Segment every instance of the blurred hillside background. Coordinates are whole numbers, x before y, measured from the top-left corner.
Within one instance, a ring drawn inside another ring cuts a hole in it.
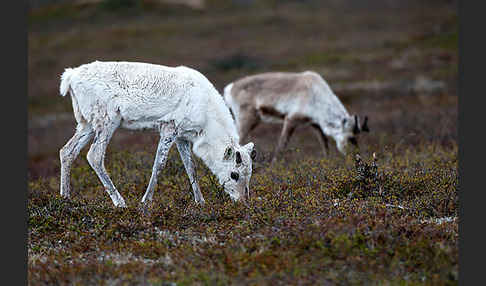
[[[362,135],[360,145],[367,150],[376,151],[431,142],[447,145],[457,145],[457,126],[458,30],[457,1],[433,0],[389,0],[371,1],[349,0],[138,0],[30,0],[28,32],[28,180],[48,176],[59,176],[58,151],[74,133],[75,124],[70,98],[59,96],[60,75],[66,67],[73,67],[96,60],[105,61],[139,61],[171,66],[185,65],[201,71],[220,92],[227,83],[245,75],[271,71],[295,71],[314,70],[323,76],[350,112],[369,116],[370,133]],[[116,149],[156,151],[157,134],[120,130],[115,133],[108,151]],[[304,128],[296,131],[289,144],[288,150],[305,150],[304,155],[321,156],[321,148],[311,131]],[[250,136],[262,155],[272,150],[282,126],[264,125],[257,128]],[[338,156],[333,143],[331,156]]]

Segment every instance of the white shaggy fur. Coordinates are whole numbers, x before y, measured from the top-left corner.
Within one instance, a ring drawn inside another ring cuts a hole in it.
[[[224,89],[224,100],[234,115],[240,138],[240,143],[244,142],[247,135],[260,122],[283,123],[283,129],[272,161],[274,161],[279,151],[285,147],[291,135],[296,127],[301,124],[310,125],[316,133],[327,154],[328,150],[328,143],[327,136],[331,136],[336,143],[338,150],[345,155],[347,141],[357,145],[356,135],[362,130],[369,131],[366,124],[367,116],[362,127],[357,116],[351,116],[338,98],[333,92],[325,80],[317,73],[310,71],[306,71],[301,73],[273,72],[247,76],[229,84]]]
[[[170,67],[146,63],[126,62],[104,62],[96,61],[73,68],[66,68],[61,77],[60,94],[64,97],[69,91],[72,100],[74,115],[78,124],[74,135],[60,151],[61,169],[61,196],[70,197],[70,167],[82,148],[93,138],[93,142],[87,155],[87,159],[108,192],[115,206],[125,206],[124,200],[111,181],[104,167],[104,159],[106,148],[113,133],[119,127],[136,130],[150,129],[160,133],[160,139],[150,181],[142,201],[144,203],[151,200],[159,171],[164,167],[170,147],[176,143],[192,185],[195,202],[204,203],[197,181],[190,148],[209,168],[215,175],[233,200],[245,199],[249,193],[249,183],[252,171],[252,160],[253,142],[243,146],[239,146],[239,137],[229,111],[218,92],[205,76],[193,69],[184,66]]]

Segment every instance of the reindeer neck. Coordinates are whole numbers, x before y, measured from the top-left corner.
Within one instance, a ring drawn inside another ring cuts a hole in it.
[[[207,167],[221,180],[221,175],[225,168],[222,160],[225,149],[229,146],[238,146],[238,142],[239,138],[237,136],[236,130],[231,121],[229,125],[220,119],[216,120],[213,113],[213,116],[209,116],[206,126],[198,137],[194,142],[193,149],[194,154],[203,160]]]
[[[325,134],[332,137],[340,135],[342,131],[342,122],[345,117],[349,121],[349,115],[344,108],[337,113],[335,109],[333,114],[333,112],[320,112],[316,114],[316,118],[314,119],[320,126]]]

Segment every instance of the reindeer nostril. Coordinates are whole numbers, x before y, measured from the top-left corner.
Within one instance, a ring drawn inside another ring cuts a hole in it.
[[[238,181],[239,177],[239,174],[235,172],[231,172],[230,176],[233,180]]]

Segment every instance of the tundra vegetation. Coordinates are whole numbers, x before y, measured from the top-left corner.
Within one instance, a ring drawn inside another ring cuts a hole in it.
[[[207,0],[204,11],[147,1],[126,8],[86,3],[74,6],[64,1],[29,11],[28,109],[29,113],[28,142],[28,280],[30,285],[268,285],[457,285],[459,274],[458,224],[459,186],[457,128],[457,20],[455,3],[440,1],[388,1],[371,6],[359,5],[360,1],[232,1]],[[116,209],[86,159],[88,148],[81,151],[71,170],[72,195],[70,201],[61,197],[59,150],[72,135],[76,125],[70,100],[59,97],[59,77],[65,68],[97,60],[122,60],[160,63],[169,66],[186,65],[201,71],[221,93],[225,85],[245,75],[278,70],[289,71],[315,70],[325,78],[351,114],[367,114],[371,131],[360,139],[360,159],[353,154],[341,155],[331,143],[329,155],[324,155],[311,130],[298,127],[285,149],[270,169],[270,158],[281,130],[280,125],[262,124],[249,135],[258,153],[253,165],[248,206],[233,202],[204,163],[195,158],[199,185],[206,203],[198,206],[194,201],[191,184],[176,148],[170,149],[166,166],[159,174],[151,208],[144,215],[138,208],[149,181],[158,141],[158,134],[121,130],[114,135],[106,152],[105,167],[128,207]]]

